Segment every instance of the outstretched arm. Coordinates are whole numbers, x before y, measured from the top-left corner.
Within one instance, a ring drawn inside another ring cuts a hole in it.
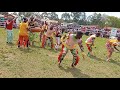
[[[15,17],[14,19],[9,22],[7,20],[6,24],[8,25],[16,20],[18,17]]]
[[[82,44],[79,44],[80,50],[81,50],[83,59],[85,59],[85,55],[86,55],[84,52],[84,48]]]
[[[94,46],[94,39],[92,39],[92,43],[91,46]]]
[[[120,51],[119,48],[118,50],[116,46],[114,46],[114,50],[115,49],[118,51]]]
[[[16,17],[12,20],[14,21],[19,17]]]
[[[84,52],[84,48],[82,44],[79,44],[79,49],[80,47],[81,52]]]

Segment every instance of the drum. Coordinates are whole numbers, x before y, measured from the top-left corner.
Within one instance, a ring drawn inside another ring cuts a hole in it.
[[[41,32],[43,30],[39,27],[34,27],[36,28],[31,28],[31,32]]]

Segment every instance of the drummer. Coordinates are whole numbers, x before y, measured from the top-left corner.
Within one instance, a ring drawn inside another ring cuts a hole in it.
[[[35,20],[33,16],[31,16],[28,22],[28,25],[31,27],[29,28],[34,28],[35,26]]]
[[[36,24],[37,20],[34,18],[36,17],[31,16],[29,20],[28,25],[30,27],[29,38],[29,44],[32,45],[34,44],[34,40],[36,35],[36,33],[33,33],[31,30],[31,28],[39,27],[38,26],[37,22]]]

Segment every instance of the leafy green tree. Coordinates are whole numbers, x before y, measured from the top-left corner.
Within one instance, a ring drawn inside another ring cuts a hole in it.
[[[64,13],[61,15],[61,19],[65,20],[64,21],[69,23],[70,21],[71,23],[71,17],[69,13]]]

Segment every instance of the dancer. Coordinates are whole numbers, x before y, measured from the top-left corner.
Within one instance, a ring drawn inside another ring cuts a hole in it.
[[[23,22],[21,24],[20,22],[19,30],[20,28],[19,33],[18,46],[19,47],[21,47],[23,44],[25,49],[26,46],[28,49],[28,39],[29,41],[28,37],[29,39],[28,34],[28,29],[29,31],[28,27],[29,29],[27,21],[29,20],[27,18],[23,18]]]
[[[82,52],[84,52],[84,49],[82,43],[82,38],[81,40],[83,33],[79,31],[78,30],[77,34],[68,34],[64,36],[61,37],[62,45],[62,49],[58,57],[58,61],[59,65],[58,63],[59,67],[62,61],[66,55],[68,51],[69,50],[70,50],[73,56],[73,62],[71,66],[74,67],[76,66],[79,60],[78,51],[75,49],[77,44],[78,44]]]
[[[96,37],[95,33],[94,35],[92,35],[88,38],[87,39],[85,42],[89,52],[88,52],[87,56],[88,54],[88,56],[93,55],[92,48],[93,45],[94,47],[94,42]]]
[[[35,41],[35,38],[38,36],[36,32],[32,32],[31,29],[37,27],[38,27],[38,25],[36,19],[32,16],[29,21],[28,24],[29,28],[30,26],[29,39],[29,44],[33,46]]]
[[[52,36],[56,29],[55,30],[54,26],[50,26],[44,36],[42,42],[42,48],[45,48],[45,44],[48,38],[49,39],[51,44],[51,48],[52,50],[54,46],[53,43],[53,37]]]
[[[117,39],[108,39],[105,45],[107,49],[108,55],[107,56],[107,60],[105,61],[110,61],[112,54],[114,51],[114,49],[118,51],[120,51],[120,50],[117,49],[116,46],[120,46],[120,37],[117,37]]]

